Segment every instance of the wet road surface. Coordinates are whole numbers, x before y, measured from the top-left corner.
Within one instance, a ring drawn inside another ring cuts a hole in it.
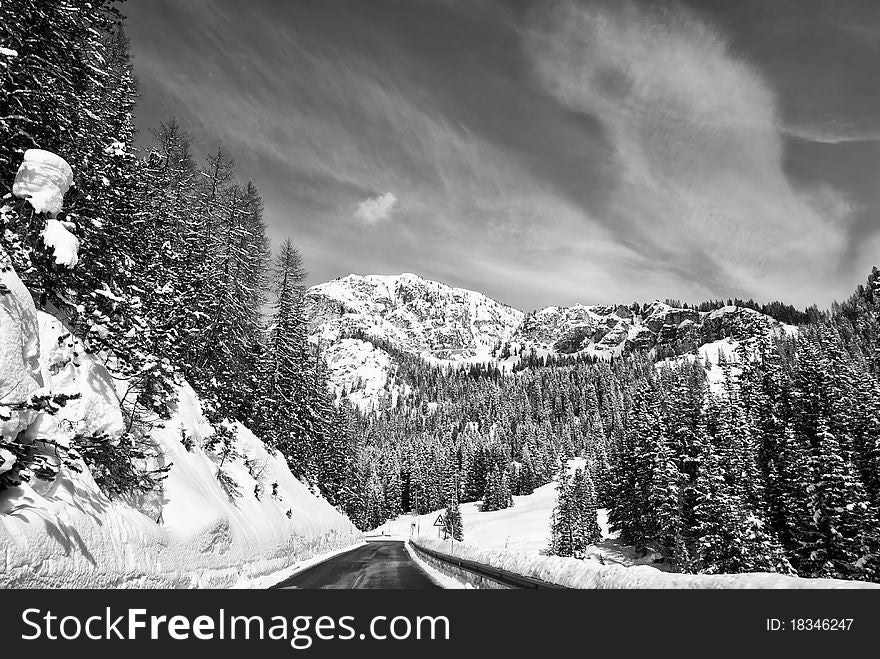
[[[402,541],[373,541],[314,566],[310,567],[280,583],[274,588],[323,589],[434,589],[439,588],[410,557]]]

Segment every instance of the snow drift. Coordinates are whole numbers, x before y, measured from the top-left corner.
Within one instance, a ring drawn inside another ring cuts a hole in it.
[[[225,461],[224,472],[231,477],[242,496],[231,498],[217,480],[217,459],[199,447],[213,431],[201,413],[199,401],[189,385],[183,384],[174,416],[152,434],[164,462],[172,466],[160,490],[153,496],[111,501],[102,493],[84,464],[80,473],[63,468],[52,483],[35,479],[0,493],[0,587],[225,587],[267,583],[266,577],[314,555],[359,542],[360,534],[350,521],[292,476],[281,454],[271,451],[245,427],[235,423],[235,451],[242,457]],[[112,436],[124,430],[117,383],[97,357],[88,355],[57,318],[36,310],[31,296],[11,267],[0,269],[0,431],[5,436],[28,440],[51,440],[65,446],[76,434]],[[39,392],[81,394],[54,414],[8,407]],[[0,471],[12,468],[12,455],[0,455]],[[7,255],[0,250],[0,261],[8,265]]]

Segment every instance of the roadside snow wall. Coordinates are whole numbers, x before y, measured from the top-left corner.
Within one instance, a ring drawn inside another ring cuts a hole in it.
[[[328,503],[314,494],[291,474],[282,455],[271,452],[246,428],[236,423],[235,449],[243,457],[226,462],[222,469],[236,482],[242,496],[230,498],[217,479],[218,461],[199,447],[212,430],[202,415],[198,398],[188,385],[182,386],[175,415],[152,435],[172,470],[155,495],[125,502],[104,497],[85,465],[79,474],[63,468],[54,482],[36,480],[0,492],[0,587],[242,587],[252,582],[267,583],[267,577],[312,556],[361,541],[361,533]],[[49,439],[64,444],[76,434],[119,433],[123,428],[118,389],[120,385],[97,358],[87,355],[58,319],[36,310],[30,295],[12,268],[0,268],[0,410],[10,419],[0,423],[2,435],[26,440]],[[14,411],[2,405],[24,401],[37,390],[81,394],[54,415],[27,410]],[[0,471],[10,468],[9,456],[0,456]],[[9,262],[0,250],[0,264]]]
[[[709,575],[695,575],[664,572],[650,566],[626,566],[609,564],[603,565],[599,561],[547,556],[537,556],[516,551],[489,550],[458,542],[443,541],[432,537],[421,536],[412,540],[416,544],[436,552],[457,557],[569,588],[584,589],[734,589],[754,588],[767,589],[794,588],[880,588],[880,584],[832,579],[808,579],[769,573],[756,573]],[[467,577],[466,573],[439,561],[431,561],[432,566],[460,580]],[[468,581],[478,588],[487,586],[484,579],[471,575]]]

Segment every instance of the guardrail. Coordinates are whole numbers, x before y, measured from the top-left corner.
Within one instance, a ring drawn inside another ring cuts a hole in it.
[[[363,537],[365,542],[377,542],[400,541],[405,541],[408,539],[404,536],[400,535],[364,535]]]
[[[566,587],[536,578],[524,576],[501,569],[451,555],[438,552],[421,546],[410,539],[411,545],[415,551],[431,557],[441,562],[491,580],[512,588],[525,589],[566,589]]]

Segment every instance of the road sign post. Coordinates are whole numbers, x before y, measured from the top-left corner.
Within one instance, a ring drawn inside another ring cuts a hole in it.
[[[444,515],[440,513],[433,524],[433,526],[438,527],[438,538],[446,539],[442,534],[444,528],[445,530],[446,522]]]

